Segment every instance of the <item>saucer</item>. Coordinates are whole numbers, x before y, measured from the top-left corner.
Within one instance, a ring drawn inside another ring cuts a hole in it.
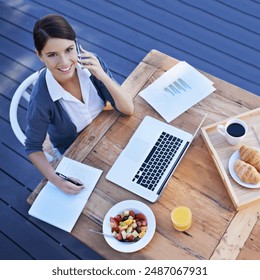
[[[234,169],[234,165],[236,161],[236,160],[240,159],[240,155],[239,150],[236,150],[231,156],[229,160],[229,162],[228,166],[231,177],[239,184],[244,187],[249,188],[260,188],[260,182],[257,184],[251,184],[243,182],[237,175]],[[257,147],[256,149],[260,151],[259,147],[258,149]]]

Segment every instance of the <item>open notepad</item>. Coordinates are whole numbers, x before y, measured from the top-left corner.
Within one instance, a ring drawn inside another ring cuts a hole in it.
[[[183,61],[181,61],[166,72],[145,89],[140,92],[140,96],[146,100],[168,123],[200,101],[214,91],[213,82],[206,77],[189,64]]]
[[[66,194],[61,191],[50,182],[46,184],[37,197],[29,210],[29,214],[41,220],[66,231],[70,232],[74,226],[86,203],[100,177],[103,171],[87,165],[65,157],[64,156],[55,171],[57,171],[64,174],[69,177],[73,177],[78,179],[84,183],[85,187],[79,194],[73,195]]]

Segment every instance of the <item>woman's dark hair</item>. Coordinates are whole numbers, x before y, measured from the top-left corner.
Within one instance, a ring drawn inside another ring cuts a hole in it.
[[[71,40],[75,41],[76,37],[75,31],[73,29],[66,19],[59,15],[51,14],[48,15],[43,17],[38,20],[35,24],[33,32],[34,43],[36,49],[39,53],[39,55],[46,44],[46,42],[51,38],[57,38]]]

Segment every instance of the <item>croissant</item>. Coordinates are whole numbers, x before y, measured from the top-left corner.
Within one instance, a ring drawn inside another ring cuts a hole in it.
[[[257,184],[260,180],[260,175],[256,169],[256,168],[249,164],[243,161],[238,159],[235,163],[234,165],[234,169],[237,175],[243,182],[253,184]]]
[[[253,148],[249,146],[243,145],[240,148],[239,153],[240,151],[240,156],[241,160],[245,161],[245,162],[250,164],[256,168],[259,173],[260,171],[260,152]]]

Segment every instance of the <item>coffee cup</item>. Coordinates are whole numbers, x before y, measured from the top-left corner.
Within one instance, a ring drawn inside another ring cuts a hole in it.
[[[231,119],[224,125],[218,125],[217,128],[218,132],[224,136],[230,145],[236,145],[238,144],[243,140],[247,133],[248,129],[247,124],[243,121],[239,119]]]

